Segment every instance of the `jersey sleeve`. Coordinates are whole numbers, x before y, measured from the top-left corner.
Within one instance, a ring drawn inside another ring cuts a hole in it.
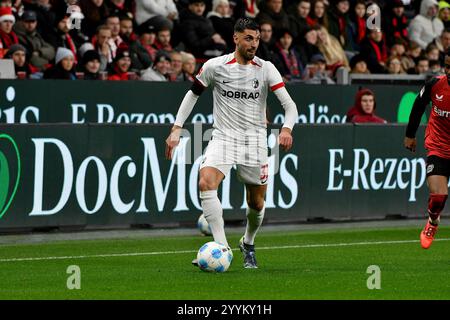
[[[271,91],[274,91],[285,86],[281,74],[271,62],[267,62],[266,80]]]
[[[424,85],[421,89],[417,97],[416,98],[411,111],[407,127],[405,136],[409,138],[415,138],[416,133],[418,128],[420,124],[421,118],[424,113],[426,108],[431,101],[431,91],[433,86],[438,80],[438,78],[433,78]]]
[[[214,65],[212,61],[208,59],[203,65],[198,72],[196,76],[196,79],[205,87],[207,87],[213,84],[214,74]]]

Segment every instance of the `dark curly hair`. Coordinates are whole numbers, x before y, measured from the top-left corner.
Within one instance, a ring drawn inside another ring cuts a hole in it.
[[[234,31],[237,32],[245,32],[243,31],[247,29],[254,30],[259,30],[259,26],[256,22],[255,20],[248,18],[242,18],[238,19],[234,27]]]

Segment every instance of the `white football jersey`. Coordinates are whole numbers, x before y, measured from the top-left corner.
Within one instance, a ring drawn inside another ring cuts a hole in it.
[[[229,141],[234,141],[241,144],[256,146],[266,146],[266,101],[269,88],[272,92],[285,85],[279,72],[272,63],[256,57],[247,65],[238,64],[233,53],[208,60],[199,71],[196,78],[205,87],[211,86],[213,90],[213,139],[219,139]]]

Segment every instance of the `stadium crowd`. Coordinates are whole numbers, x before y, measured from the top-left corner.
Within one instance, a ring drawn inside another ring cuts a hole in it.
[[[237,18],[246,16],[257,20],[261,29],[261,42],[256,56],[273,62],[286,81],[299,81],[309,83],[335,83],[336,70],[346,68],[350,73],[375,74],[442,74],[444,53],[450,46],[450,5],[447,1],[427,0],[380,0],[376,1],[354,0],[0,0],[0,59],[13,59],[17,77],[21,79],[81,79],[167,81],[192,81],[199,66],[207,59],[234,51],[233,26]],[[382,9],[379,14],[373,8],[374,2]],[[380,25],[372,23],[381,17]]]

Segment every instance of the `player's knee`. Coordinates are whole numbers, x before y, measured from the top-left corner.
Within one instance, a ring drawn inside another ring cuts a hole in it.
[[[430,213],[435,214],[440,214],[444,208],[448,195],[444,194],[430,194],[428,204],[428,209]]]
[[[202,178],[200,178],[199,181],[199,189],[201,192],[204,191],[209,191],[217,189],[214,183],[208,179]]]
[[[264,198],[256,198],[252,199],[248,199],[247,203],[250,208],[258,212],[263,210],[264,208]]]

